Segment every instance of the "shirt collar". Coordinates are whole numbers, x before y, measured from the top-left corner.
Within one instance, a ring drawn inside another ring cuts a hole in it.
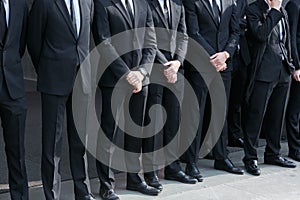
[[[272,10],[271,9],[271,7],[268,1],[269,0],[265,0],[265,4],[266,3],[268,7],[268,11]]]

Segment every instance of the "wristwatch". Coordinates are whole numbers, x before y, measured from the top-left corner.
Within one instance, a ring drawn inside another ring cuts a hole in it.
[[[148,72],[143,68],[142,68],[138,69],[138,70],[144,77],[142,81],[144,81],[146,77],[150,76],[148,74]]]

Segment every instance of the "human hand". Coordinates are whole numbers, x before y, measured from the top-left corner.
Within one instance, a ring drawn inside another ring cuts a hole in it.
[[[293,78],[298,82],[300,82],[300,69],[298,70],[296,70],[293,74]]]
[[[130,85],[132,85],[134,88],[133,93],[137,93],[141,91],[142,87],[142,82],[144,78],[144,76],[141,72],[137,71],[132,71],[127,75],[126,79]]]
[[[168,81],[168,83],[176,83],[177,79],[177,73],[181,65],[181,63],[177,60],[173,60],[175,61],[170,61],[164,64],[164,66],[169,66],[168,68],[164,70],[164,74]]]
[[[210,61],[213,66],[215,67],[218,72],[221,71],[223,71],[227,69],[227,65],[226,62],[228,58],[228,54],[225,50],[224,52],[220,52],[215,54],[210,57]]]
[[[275,9],[280,10],[282,4],[282,0],[269,0],[270,2],[270,7]]]

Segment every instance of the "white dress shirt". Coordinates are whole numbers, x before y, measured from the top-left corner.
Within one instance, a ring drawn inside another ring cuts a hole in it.
[[[76,29],[77,33],[77,35],[79,35],[81,26],[81,21],[80,10],[79,1],[77,0],[73,0],[74,13],[75,17],[77,31]],[[71,0],[65,0],[65,2],[67,6],[69,13],[71,16],[70,1]]]
[[[279,36],[281,40],[283,39],[284,35],[283,20],[282,19],[278,22],[279,28]],[[268,5],[268,11],[270,11],[272,9],[268,1],[266,0],[265,1]]]
[[[221,0],[216,0],[216,2],[218,6],[220,11],[222,10],[221,7]],[[213,5],[212,0],[209,0],[211,6],[213,9]]]
[[[6,23],[8,27],[9,21],[9,10],[10,12],[9,7],[9,0],[3,0],[5,10],[6,14]]]
[[[217,5],[220,12],[222,10],[221,7],[222,9],[221,4],[221,0],[216,0]],[[212,0],[209,0],[211,7],[212,9],[213,7],[213,5]],[[218,19],[220,21],[221,18],[220,17],[221,17],[220,14]]]
[[[169,15],[169,19],[171,17],[170,6],[170,2],[171,1],[167,0],[167,6]],[[164,11],[164,0],[158,0],[161,7],[162,11]]]
[[[133,13],[132,12],[133,16],[135,14],[134,11],[135,13],[134,9],[133,0],[128,0],[132,11]],[[127,9],[126,4],[126,0],[121,0],[122,3],[125,8]]]

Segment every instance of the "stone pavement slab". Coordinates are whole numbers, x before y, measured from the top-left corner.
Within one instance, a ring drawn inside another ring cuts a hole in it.
[[[300,200],[300,163],[297,163],[298,167],[294,169],[288,169],[264,164],[262,159],[260,156],[259,163],[262,170],[262,175],[258,177],[252,176],[246,173],[245,175],[234,175],[221,171],[215,170],[212,168],[213,164],[213,160],[200,160],[199,165],[201,171],[204,177],[204,182],[191,185],[183,184],[171,181],[162,180],[164,188],[163,192],[158,197],[147,196],[134,192],[125,190],[125,174],[123,173],[117,175],[116,190],[122,200],[205,200]],[[62,185],[62,191],[61,200],[74,200],[72,181],[64,181]],[[44,200],[43,191],[41,186],[38,186],[30,188],[30,200]],[[243,151],[237,151],[230,154],[231,159],[239,166],[243,166],[241,159],[243,156]],[[99,183],[98,179],[92,179],[91,181],[92,191],[98,199],[102,199],[98,196]],[[0,195],[0,200],[10,200],[8,192]],[[282,147],[283,151],[283,155],[286,155],[287,144],[285,142]],[[263,148],[259,149],[260,155],[263,155]],[[160,177],[163,178],[163,177],[160,171]]]

